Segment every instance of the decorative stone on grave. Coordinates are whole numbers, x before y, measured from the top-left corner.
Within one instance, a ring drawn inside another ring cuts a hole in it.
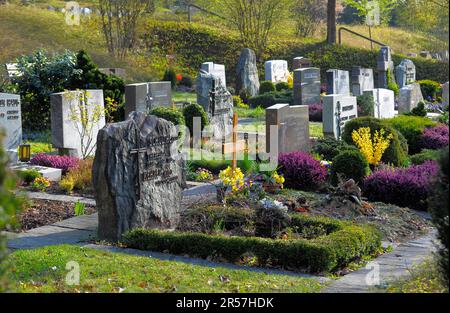
[[[174,228],[178,223],[183,189],[185,185],[185,177],[183,167],[183,160],[177,150],[176,143],[179,134],[172,123],[156,116],[147,115],[141,112],[133,112],[126,121],[109,124],[99,131],[97,142],[98,146],[93,165],[93,180],[99,220],[98,231],[99,238],[115,241],[121,238],[122,234],[129,230],[136,228]]]
[[[21,107],[21,103],[20,96],[15,94],[4,93],[0,93],[0,131],[4,131],[3,146],[5,151],[8,156],[11,163],[16,163],[18,160],[18,155],[17,153],[19,145],[22,143],[22,128]]]
[[[313,67],[312,60],[308,58],[302,57],[295,57],[293,60],[293,70],[294,70],[302,68],[308,68]]]
[[[283,60],[270,60],[265,62],[265,79],[266,81],[270,81],[274,83],[284,82],[288,82],[289,73],[287,61]]]
[[[148,113],[151,109],[162,106],[167,107],[172,107],[172,91],[171,82],[167,81],[161,82],[153,82],[139,83],[126,85],[125,90],[125,116],[127,116],[134,111]]]
[[[357,104],[356,97],[343,95],[327,95],[323,97],[323,129],[324,135],[328,136],[332,136],[337,139],[341,137],[345,124],[350,120],[358,117],[357,112]]]
[[[350,86],[349,77],[349,72],[347,71],[335,69],[331,69],[326,72],[327,86],[327,94],[337,94],[350,95],[350,89],[349,84]]]
[[[395,116],[395,96],[394,91],[387,89],[378,88],[378,89],[365,90],[363,94],[368,94],[372,95],[374,102],[374,117],[382,119],[383,118],[391,118]]]
[[[53,146],[59,150],[59,154],[64,155],[68,155],[78,157],[83,157],[83,154],[88,155],[95,155],[96,140],[98,131],[105,125],[103,90],[89,90],[81,91],[71,91],[55,93],[50,96],[51,106],[51,128],[52,142]],[[93,127],[88,126],[87,132],[83,132],[83,127],[79,118],[74,119],[75,115],[80,115],[80,100],[81,102],[85,91],[87,100],[85,104],[88,115],[88,120],[94,121],[93,116],[98,114],[98,121],[94,123],[89,124]]]
[[[405,86],[415,82],[416,80],[416,69],[414,64],[411,60],[407,59],[405,59],[396,67],[395,71],[395,75],[398,86],[401,88]]]
[[[413,108],[417,107],[418,103],[424,100],[423,97],[420,86],[421,85],[417,83],[413,83],[405,86],[399,90],[398,114],[410,113]]]
[[[266,109],[266,148],[270,153],[271,141],[275,139],[270,131],[270,126],[274,125],[278,126],[278,153],[301,151],[309,152],[310,148],[309,129],[309,120],[308,105],[297,105],[291,106],[288,104],[276,104]]]
[[[377,57],[377,61],[378,83],[378,88],[388,88],[388,71],[390,74],[391,79],[394,83],[395,81],[394,68],[394,64],[392,60],[391,54],[391,50],[389,46],[382,46]]]
[[[442,103],[444,106],[448,106],[449,104],[449,82],[447,82],[442,85]]]
[[[210,124],[209,127],[212,132],[212,135],[216,138],[221,139],[230,134],[232,130],[233,110],[233,103],[232,96],[222,83],[219,77],[201,70],[197,78],[197,103],[203,107],[208,116]]]
[[[211,74],[219,78],[222,85],[226,88],[226,78],[225,65],[220,64],[216,64],[212,62],[204,62],[206,63],[202,63],[201,68],[204,72]]]
[[[256,56],[254,51],[245,47],[241,52],[236,71],[237,75],[236,81],[237,87],[236,91],[238,92],[243,89],[247,90],[250,96],[254,96],[258,94],[260,86],[258,71],[256,61]]]
[[[294,76],[293,105],[309,105],[316,104],[320,103],[320,68],[305,68],[303,69],[298,69],[294,71]]]
[[[41,176],[49,180],[50,181],[59,182],[61,179],[62,174],[62,170],[61,169],[46,167],[42,166],[32,165],[28,163],[20,163],[20,162],[10,167],[11,170],[16,171],[34,170],[40,173]]]
[[[369,90],[374,89],[374,81],[373,70],[370,68],[363,68],[355,65],[352,69],[351,86],[352,96],[358,96],[362,95],[365,90]]]

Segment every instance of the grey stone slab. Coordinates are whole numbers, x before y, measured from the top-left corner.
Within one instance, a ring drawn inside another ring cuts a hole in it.
[[[356,97],[351,96],[339,95],[327,95],[323,97],[323,131],[326,136],[332,136],[338,139],[341,137],[345,124],[350,120],[358,117],[357,110],[357,104]]]
[[[401,62],[395,69],[395,73],[396,81],[400,89],[407,85],[414,83],[416,80],[416,68],[414,64],[411,60],[407,59],[405,59],[401,61]]]
[[[159,107],[172,107],[172,91],[171,82],[164,81],[162,82],[150,82],[130,84],[125,86],[125,115],[127,118],[132,111],[147,113],[154,108]]]
[[[370,68],[362,68],[358,66],[352,67],[351,82],[351,90],[353,96],[358,96],[362,95],[365,90],[369,90],[374,89],[374,79],[373,70]]]
[[[46,178],[51,181],[57,182],[61,181],[62,171],[63,170],[54,168],[40,166],[32,165],[28,163],[18,163],[10,167],[12,171],[36,170],[40,173],[42,177]]]
[[[313,67],[312,60],[308,58],[302,57],[295,57],[293,60],[293,67],[292,69],[294,70],[302,68],[308,68]]]
[[[71,218],[52,224],[52,226],[54,226],[75,229],[79,230],[92,231],[96,231],[96,230],[98,226],[98,215],[99,214],[95,213],[94,214],[86,215],[79,216]]]
[[[320,69],[318,68],[303,68],[294,70],[294,76],[293,105],[305,105],[320,104],[320,92],[321,88]]]
[[[424,100],[423,97],[420,86],[420,84],[416,83],[412,83],[401,88],[399,92],[398,111],[399,114],[409,113],[413,108],[417,107],[418,103]]]
[[[327,90],[327,94],[335,94],[350,95],[350,82],[349,73],[350,72],[336,69],[331,69],[326,72]]]
[[[32,199],[37,199],[48,200],[66,202],[74,202],[72,203],[78,202],[83,203],[87,205],[95,206],[96,204],[95,199],[88,198],[84,197],[71,196],[67,195],[63,195],[51,194],[40,192],[26,192],[27,197],[28,197]]]

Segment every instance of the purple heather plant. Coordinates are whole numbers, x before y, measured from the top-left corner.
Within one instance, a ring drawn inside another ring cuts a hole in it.
[[[309,105],[309,121],[314,122],[322,122],[322,116],[323,108],[322,104],[318,103],[317,104],[313,104]]]
[[[327,177],[327,171],[326,167],[321,165],[319,161],[315,160],[312,156],[307,153],[295,151],[296,152],[282,153],[279,156],[279,163],[280,167],[279,172],[285,176],[285,187],[302,190],[315,190],[322,186]]]
[[[33,157],[30,161],[31,164],[36,165],[55,168],[61,169],[63,175],[67,173],[70,169],[75,167],[78,165],[79,159],[75,157],[65,156],[51,155],[43,153],[39,153]]]
[[[394,168],[392,169],[386,168],[376,171],[367,177],[363,182],[362,187],[363,195],[371,201],[380,201],[414,209],[426,210],[426,201],[430,193],[433,182],[433,177],[436,177],[439,167],[437,161],[426,161],[425,163],[407,168]]]
[[[435,126],[425,129],[420,140],[420,147],[423,149],[436,149],[434,150],[440,149],[449,145],[449,126],[444,124],[439,124]]]

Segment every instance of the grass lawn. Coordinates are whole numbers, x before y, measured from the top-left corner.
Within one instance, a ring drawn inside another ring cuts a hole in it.
[[[245,132],[253,132],[264,133],[265,135],[265,122],[263,121],[256,121],[256,122],[249,124],[239,124],[238,127],[238,131]],[[310,137],[323,137],[323,127],[322,123],[318,122],[310,122],[309,125]]]
[[[28,250],[15,251],[9,258],[12,264],[10,276],[10,289],[14,292],[160,292],[299,292],[317,292],[324,286],[313,279],[292,277],[284,275],[270,275],[262,273],[255,273],[243,270],[233,270],[221,268],[212,268],[171,261],[163,261],[151,258],[132,256],[124,254],[104,252],[75,246],[64,245]],[[79,263],[80,269],[80,286],[68,286],[65,282],[65,278],[69,271],[65,269],[68,261],[75,261]]]
[[[187,102],[196,103],[197,101],[197,95],[195,92],[191,93],[187,92],[181,92],[176,91],[172,92],[172,100],[175,102]]]

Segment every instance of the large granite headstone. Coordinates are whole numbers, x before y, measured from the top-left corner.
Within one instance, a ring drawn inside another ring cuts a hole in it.
[[[374,117],[379,118],[391,118],[395,116],[395,96],[394,91],[387,89],[378,88],[378,89],[365,90],[363,94],[369,94],[373,96],[374,102]]]
[[[364,68],[357,66],[352,68],[351,86],[352,96],[358,96],[362,95],[365,90],[369,90],[374,89],[374,83],[373,70],[370,68]]]
[[[205,71],[207,73],[211,74],[220,78],[220,81],[222,85],[226,88],[226,76],[225,65],[220,64],[216,64],[212,62],[205,62],[201,64],[201,70]]]
[[[304,151],[308,152],[310,150],[309,129],[309,121],[308,106],[304,105],[292,106],[288,104],[276,104],[266,109],[266,149],[270,151],[271,143],[270,145],[271,140],[275,140],[270,131],[270,126],[273,125],[278,126],[278,149],[278,153],[298,151]]]
[[[58,149],[60,154],[82,157],[84,153],[92,156],[95,152],[96,139],[98,131],[105,125],[104,106],[103,90],[86,90],[87,96],[86,107],[89,115],[88,119],[93,121],[92,116],[97,111],[101,111],[102,113],[98,121],[92,125],[89,133],[84,136],[84,140],[85,148],[81,144],[81,136],[80,131],[82,127],[80,119],[73,120],[74,113],[79,114],[79,103],[83,96],[84,91],[71,91],[55,93],[50,96],[51,104],[51,125],[52,143],[54,147]],[[88,137],[92,138],[90,144]]]
[[[136,228],[172,228],[176,226],[178,221],[183,188],[185,184],[183,161],[176,148],[177,132],[173,124],[169,121],[139,112],[132,112],[126,121],[109,124],[99,131],[97,139],[97,146],[93,167],[93,180],[98,213],[98,234],[100,238],[115,241],[119,239],[124,232]]]
[[[294,88],[293,93],[294,101],[294,105],[307,105],[316,104],[320,103],[320,68],[304,68],[302,69],[298,69],[294,71]]]
[[[392,60],[391,51],[390,46],[382,46],[377,57],[377,62],[378,84],[377,88],[388,88],[388,74],[389,72],[392,82],[395,82],[394,68],[394,64]]]
[[[209,127],[212,131],[212,135],[216,138],[221,139],[231,133],[232,129],[233,109],[233,103],[232,96],[222,83],[219,77],[201,70],[197,78],[197,103],[202,106],[208,115],[210,124]]]
[[[288,65],[287,61],[283,60],[270,60],[265,62],[265,80],[273,82],[273,83],[286,82],[288,81],[289,74]]]
[[[172,92],[171,83],[167,81],[161,82],[153,82],[139,83],[126,85],[125,90],[125,116],[128,116],[131,112],[135,111],[147,113],[154,108],[163,106],[168,107],[172,107]]]
[[[247,90],[250,96],[254,96],[258,94],[260,86],[258,71],[256,61],[256,56],[254,51],[247,48],[241,49],[241,54],[238,63],[236,73],[237,71],[237,77],[236,81],[237,87],[237,91],[243,90]]]
[[[396,67],[395,72],[396,81],[399,87],[399,88],[403,88],[405,86],[415,82],[416,80],[416,69],[414,64],[411,60],[407,59],[405,59]]]
[[[352,96],[340,95],[327,95],[323,97],[323,129],[324,135],[328,136],[332,136],[339,140],[342,135],[345,124],[350,120],[358,117],[357,110],[357,104],[356,97]]]
[[[331,69],[326,72],[327,86],[327,94],[335,94],[350,95],[350,85],[349,72],[347,71],[335,69]]]
[[[16,163],[18,158],[17,153],[18,146],[22,143],[22,128],[21,107],[21,103],[20,96],[15,94],[0,93],[0,128],[4,133],[3,143],[3,147],[8,155],[10,162]]]
[[[444,106],[448,106],[449,104],[449,82],[447,82],[442,85],[442,103]]]
[[[412,83],[401,88],[399,92],[398,111],[399,114],[410,113],[413,108],[417,107],[418,103],[424,100],[423,97],[420,86],[420,84],[416,83]]]
[[[302,68],[308,68],[313,67],[312,60],[308,58],[302,57],[295,57],[293,60],[293,70],[294,70]]]

